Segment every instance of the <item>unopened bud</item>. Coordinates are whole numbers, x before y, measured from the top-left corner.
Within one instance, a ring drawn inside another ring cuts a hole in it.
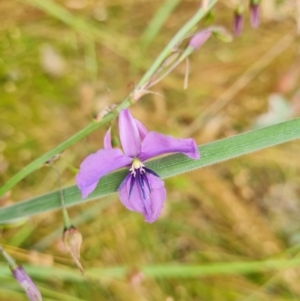
[[[32,280],[27,274],[24,269],[20,266],[19,266],[11,270],[15,278],[23,288],[25,291],[28,297],[31,301],[42,301],[42,297],[39,291],[36,286]]]
[[[80,250],[82,242],[82,236],[80,232],[73,226],[69,228],[64,230],[63,237],[63,239],[66,249],[70,252],[71,256],[79,270],[80,270],[82,274],[84,274],[84,270],[81,264],[80,259]]]
[[[210,37],[212,32],[208,29],[202,31],[200,31],[193,35],[193,36],[189,42],[189,46],[193,48],[194,50],[198,50]]]
[[[235,36],[239,36],[242,32],[244,20],[242,13],[237,9],[234,13],[234,21],[233,28],[234,34]]]
[[[0,246],[0,251],[7,262],[12,272],[14,277],[19,283],[25,291],[30,301],[42,301],[42,297],[38,289],[32,280],[21,266],[17,266],[17,265],[14,259]]]
[[[250,21],[252,28],[257,28],[259,26],[260,20],[260,14],[259,3],[256,1],[251,1],[250,6]]]

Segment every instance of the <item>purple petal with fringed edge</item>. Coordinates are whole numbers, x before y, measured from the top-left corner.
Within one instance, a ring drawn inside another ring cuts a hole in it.
[[[177,139],[170,136],[163,135],[155,132],[150,132],[142,142],[142,150],[140,156],[139,154],[139,159],[143,161],[160,155],[172,153],[182,153],[189,157],[193,159],[199,159],[200,155],[196,144],[194,140],[190,138],[186,139]]]
[[[95,153],[90,155],[81,163],[79,172],[76,176],[76,183],[82,194],[82,198],[86,197],[95,189],[100,178],[105,175],[113,171],[122,167],[128,166],[132,163],[132,159],[126,156],[118,149],[102,149]]]
[[[147,177],[148,184],[144,181],[144,187],[145,197],[143,196],[142,189],[138,180],[135,178],[134,182],[131,188],[132,182],[130,173],[127,175],[123,182],[120,186],[118,190],[120,199],[123,204],[128,210],[135,211],[141,213],[144,217],[146,222],[151,223],[155,221],[159,216],[163,207],[164,202],[166,198],[166,191],[164,187],[164,182],[159,178],[149,173],[144,176]],[[149,183],[150,192],[148,188]]]
[[[130,157],[132,158],[137,157],[140,152],[141,148],[141,141],[139,131],[136,122],[128,109],[125,109],[120,111],[119,118],[119,130],[121,143],[124,151],[125,155]]]

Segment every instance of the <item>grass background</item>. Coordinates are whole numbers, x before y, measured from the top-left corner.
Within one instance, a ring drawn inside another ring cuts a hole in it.
[[[8,252],[28,268],[46,300],[162,300],[166,301],[201,300],[299,300],[299,268],[288,266],[288,260],[297,259],[299,248],[299,144],[297,141],[166,180],[168,196],[162,216],[155,224],[147,225],[138,214],[125,210],[118,200],[118,195],[74,207],[70,211],[73,222],[83,235],[82,262],[87,271],[85,278],[81,276],[64,250],[61,240],[63,222],[60,212],[47,213],[1,227],[1,242]],[[117,103],[125,97],[170,38],[197,9],[200,1],[89,1],[80,0],[54,1],[60,6],[59,10],[47,1],[28,0],[18,1],[1,0],[0,5],[0,88],[1,92],[0,135],[0,184],[4,183],[21,168],[83,127],[108,104]],[[249,27],[249,11],[245,10],[245,27],[243,35],[227,45],[213,38],[190,58],[190,77],[188,89],[183,90],[184,64],[152,89],[160,95],[147,95],[131,108],[132,113],[150,129],[180,137],[194,137],[199,144],[234,135],[256,127],[259,117],[270,122],[299,116],[299,51],[296,38],[297,16],[291,3],[266,0],[262,6],[263,17],[261,26],[255,31]],[[73,184],[77,168],[84,157],[102,147],[102,140],[105,129],[100,129],[67,150],[55,164],[61,173],[64,186]],[[26,178],[0,200],[2,206],[59,188],[56,175],[51,168],[43,167]],[[1,267],[0,300],[27,300],[2,260]],[[231,29],[234,2],[220,1],[214,9],[214,23]],[[283,106],[271,113],[271,121],[264,115],[268,110],[268,98],[276,92]],[[265,268],[261,260],[287,260],[279,270]],[[208,265],[209,272],[201,276],[185,269],[186,265],[197,266]],[[93,270],[102,271],[97,277],[92,277]],[[217,263],[228,263],[227,269],[221,268]],[[206,27],[208,21],[201,21],[199,28]],[[145,267],[158,268],[151,274]],[[127,267],[126,271],[118,272],[123,266]],[[291,114],[284,114],[284,109],[288,109]],[[242,266],[248,263],[248,267],[243,271]],[[157,33],[154,27],[161,24]],[[252,269],[257,261],[258,269]]]

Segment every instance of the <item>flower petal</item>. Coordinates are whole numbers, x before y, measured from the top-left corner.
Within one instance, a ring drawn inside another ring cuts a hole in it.
[[[95,189],[100,178],[105,175],[112,171],[125,166],[130,165],[132,159],[126,156],[122,153],[120,149],[102,149],[95,153],[90,155],[81,163],[79,172],[76,176],[76,183],[82,194],[82,198],[86,197]]]
[[[125,109],[120,111],[119,118],[119,130],[121,143],[124,151],[125,155],[130,157],[132,158],[137,157],[140,152],[141,148],[141,141],[139,132],[138,127],[136,123],[129,110]]]
[[[182,153],[189,157],[193,159],[199,159],[200,155],[197,146],[193,138],[183,139],[177,139],[171,136],[164,135],[154,132],[150,132],[142,142],[142,149],[141,153],[138,158],[143,161],[156,156],[164,154],[173,153]]]
[[[103,140],[104,148],[105,149],[110,149],[112,148],[111,137],[111,126],[106,133],[104,137],[104,142]]]
[[[140,187],[137,180],[135,182],[132,188],[131,194],[129,198],[129,195],[131,179],[131,175],[129,173],[120,186],[118,190],[120,199],[124,206],[129,210],[138,212],[144,215],[145,219],[148,223],[154,222],[159,216],[163,207],[164,202],[166,198],[166,191],[164,187],[164,182],[159,178],[151,174],[147,174],[147,177],[151,191],[150,193],[146,193],[146,198],[143,197]],[[147,185],[144,191],[148,192]]]
[[[138,128],[139,134],[140,135],[140,139],[142,142],[148,133],[148,131],[142,123],[138,120],[134,119],[135,122]]]

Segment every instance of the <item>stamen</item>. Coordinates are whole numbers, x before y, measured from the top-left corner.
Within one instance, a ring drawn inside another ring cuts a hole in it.
[[[132,166],[129,170],[132,176],[133,174],[134,178],[136,176],[136,172],[134,167]]]
[[[130,181],[129,196],[128,196],[130,199],[132,192],[133,188],[137,181],[139,187],[137,187],[141,195],[142,199],[147,200],[147,195],[148,197],[151,193],[151,187],[148,179],[147,174],[148,173],[157,177],[160,177],[155,172],[148,168],[144,166],[144,164],[137,158],[135,158],[132,163],[132,165],[130,169],[129,168],[131,178]],[[150,210],[147,207],[150,205],[145,203],[145,207],[146,211]],[[147,187],[148,191],[147,193],[145,190],[145,182]]]

